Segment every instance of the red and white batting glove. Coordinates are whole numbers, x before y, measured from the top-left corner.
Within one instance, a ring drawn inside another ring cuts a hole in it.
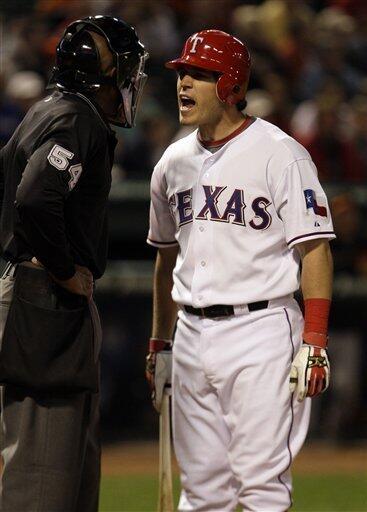
[[[150,386],[152,402],[156,410],[160,413],[163,395],[164,391],[170,393],[171,389],[172,359],[172,340],[150,338],[149,345],[149,351],[146,360],[146,378]]]
[[[304,300],[305,318],[303,337],[303,344],[291,365],[290,380],[290,389],[292,393],[296,392],[297,400],[300,402],[304,400],[306,396],[310,397],[314,397],[325,391],[329,387],[330,373],[330,366],[326,349],[328,339],[327,334],[328,320],[331,302],[329,299],[321,298],[309,298]]]
[[[314,397],[324,392],[329,387],[330,373],[330,366],[326,349],[326,340],[322,339],[321,336],[326,337],[317,333],[308,333],[304,335],[304,342],[292,363],[290,375],[290,389],[292,393],[296,391],[297,400],[300,402],[304,400],[306,396],[310,397]],[[309,342],[322,341],[322,347]]]

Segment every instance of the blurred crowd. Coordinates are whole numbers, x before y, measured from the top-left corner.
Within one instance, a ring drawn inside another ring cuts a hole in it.
[[[164,63],[179,54],[186,38],[194,32],[206,28],[222,29],[237,36],[249,46],[253,64],[246,112],[270,121],[300,141],[309,151],[318,169],[320,178],[328,192],[337,238],[333,245],[336,277],[353,279],[355,284],[367,276],[367,0],[13,0],[0,6],[1,40],[0,61],[0,149],[7,141],[31,104],[48,93],[45,89],[54,61],[55,47],[66,25],[73,20],[92,14],[110,14],[121,17],[135,26],[150,55],[148,66],[149,79],[144,94],[136,128],[132,130],[121,130],[114,170],[114,183],[130,180],[149,180],[153,167],[171,141],[186,134],[178,124],[174,73],[164,68]],[[361,410],[367,401],[367,362],[365,309],[367,293],[366,288],[356,307],[363,305],[360,317],[345,321],[345,303],[336,301],[334,358],[350,362],[350,369],[336,377],[333,393],[339,394],[339,401],[331,402],[331,409],[342,402],[348,407],[354,399],[356,422],[361,424]],[[328,422],[337,429],[348,423],[339,406],[329,411]],[[346,343],[349,351],[346,359]]]
[[[253,66],[248,97],[248,112],[273,122],[304,144],[313,157],[323,181],[365,183],[367,179],[367,3],[362,0],[96,0],[13,0],[2,7],[1,81],[0,112],[1,117],[0,144],[5,143],[31,103],[43,95],[54,59],[55,46],[68,22],[93,13],[118,15],[134,25],[150,53],[148,69],[150,76],[137,130],[123,133],[118,152],[115,179],[132,178],[148,179],[152,168],[177,132],[174,73],[164,69],[164,62],[178,54],[186,38],[195,31],[205,28],[217,28],[231,32],[247,43],[252,55]]]
[[[367,184],[367,2],[363,0],[13,0],[3,4],[1,16],[0,121],[0,148],[8,140],[30,105],[47,93],[45,89],[54,61],[55,47],[67,24],[76,19],[92,14],[110,14],[122,17],[135,26],[150,55],[148,66],[149,78],[135,130],[120,130],[113,175],[114,183],[128,179],[149,180],[153,167],[171,141],[185,135],[185,129],[179,129],[176,103],[175,74],[163,66],[166,61],[178,55],[187,37],[195,31],[207,28],[218,28],[234,34],[247,43],[252,56],[252,71],[249,88],[247,112],[273,122],[302,143],[309,151],[317,167],[321,181],[338,185],[337,193],[328,194],[338,235],[336,269],[353,275],[367,276],[367,237],[365,233],[367,194],[355,194],[349,186],[360,187]]]

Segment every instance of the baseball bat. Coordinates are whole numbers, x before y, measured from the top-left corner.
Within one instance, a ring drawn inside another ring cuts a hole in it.
[[[170,399],[169,390],[163,392],[162,404],[159,423],[159,479],[158,512],[174,512],[173,501],[172,476],[171,457],[171,435],[170,412]]]

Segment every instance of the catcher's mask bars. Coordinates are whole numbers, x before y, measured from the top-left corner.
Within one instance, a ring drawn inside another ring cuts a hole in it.
[[[88,17],[71,23],[67,28],[57,47],[56,58],[56,63],[51,79],[60,89],[82,92],[90,92],[99,89],[101,85],[106,84],[114,86],[119,90],[121,97],[121,103],[114,118],[110,119],[110,123],[127,128],[133,127],[142,91],[147,78],[144,72],[145,65],[148,55],[143,45],[139,40],[134,28],[118,18],[103,15]],[[95,43],[89,32],[96,32],[104,37],[113,56],[113,66],[117,69],[113,76],[107,76],[102,73],[99,53]]]
[[[219,30],[204,30],[190,36],[185,43],[181,56],[177,59],[167,62],[166,67],[177,70],[181,69],[188,66],[215,72],[220,74],[217,83],[217,96],[222,101],[234,105],[245,98],[249,79],[251,61],[249,52],[245,44],[231,35]]]

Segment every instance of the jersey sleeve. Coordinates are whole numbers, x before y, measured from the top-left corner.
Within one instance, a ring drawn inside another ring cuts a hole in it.
[[[83,172],[87,158],[90,157],[91,143],[90,136],[92,129],[86,124],[88,119],[81,115],[68,115],[56,120],[51,128],[40,141],[29,158],[16,194],[16,200],[15,205],[26,236],[35,257],[58,279],[67,279],[73,276],[75,272],[74,264],[65,230],[64,208],[68,197],[76,186]]]
[[[169,199],[167,196],[167,191],[166,182],[162,168],[158,163],[154,170],[151,181],[151,192],[150,215],[150,224],[147,243],[153,246],[160,248],[168,247],[177,245],[177,242],[175,238],[176,228],[175,222],[169,207]]]
[[[296,244],[308,240],[322,238],[331,239],[335,238],[331,216],[326,196],[318,180],[316,167],[310,158],[293,161],[286,169],[275,192],[274,204],[278,214],[284,224],[285,235],[287,244],[289,248],[293,248]]]

